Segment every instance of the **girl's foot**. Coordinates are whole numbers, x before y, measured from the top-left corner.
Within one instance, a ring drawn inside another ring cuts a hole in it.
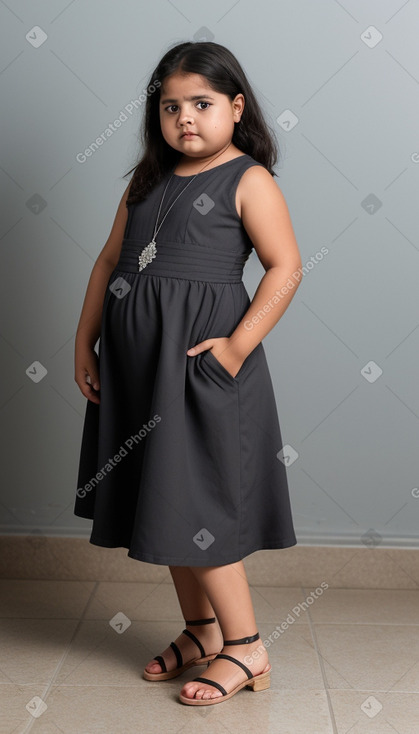
[[[197,637],[207,654],[215,654],[221,651],[223,643],[223,639],[221,631],[217,623],[213,624],[195,625],[190,625],[186,624],[185,627]],[[185,634],[181,633],[174,642],[178,647],[181,653],[184,663],[202,656],[196,643]],[[177,668],[177,660],[173,649],[169,646],[161,653],[166,665],[167,673]],[[154,659],[147,664],[145,671],[152,673],[162,673],[162,666]]]
[[[240,645],[225,645],[222,650],[222,654],[227,654],[243,663],[255,676],[269,669],[268,652],[259,638],[252,643]],[[226,659],[214,659],[209,665],[202,677],[207,677],[219,683],[229,693],[238,685],[248,678],[240,667]],[[188,698],[206,699],[224,696],[220,690],[208,683],[189,681],[181,689],[180,694]]]

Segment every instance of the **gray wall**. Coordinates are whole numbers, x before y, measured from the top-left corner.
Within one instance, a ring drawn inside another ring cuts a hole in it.
[[[74,338],[87,282],[95,260],[108,236],[120,197],[127,184],[121,177],[133,164],[137,151],[137,133],[143,106],[126,110],[142,91],[155,64],[171,43],[205,37],[229,47],[243,64],[283,152],[276,179],[288,203],[306,274],[287,312],[263,342],[271,370],[284,443],[292,447],[288,475],[298,543],[353,545],[417,545],[419,508],[418,440],[419,418],[418,363],[419,331],[418,293],[419,61],[417,38],[419,3],[395,1],[286,0],[279,2],[140,2],[58,1],[35,4],[17,1],[0,4],[0,19],[4,32],[0,64],[1,115],[3,128],[0,176],[2,187],[1,253],[2,361],[1,404],[2,431],[2,480],[0,516],[1,532],[89,536],[90,521],[74,517],[73,510],[85,400],[74,381]],[[127,118],[91,157],[81,164],[76,158],[124,111]],[[254,251],[246,266],[244,280],[251,298],[264,272]],[[47,373],[35,383],[29,373],[37,361]],[[37,25],[48,37],[36,48],[41,38]]]

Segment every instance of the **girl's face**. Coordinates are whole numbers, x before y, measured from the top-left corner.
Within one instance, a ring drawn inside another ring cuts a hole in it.
[[[239,121],[244,107],[244,95],[238,94],[233,101],[226,95],[215,92],[208,86],[205,79],[197,74],[180,75],[174,74],[165,78],[160,90],[160,102],[159,106],[161,130],[165,141],[173,148],[183,154],[185,158],[198,159],[215,154],[231,142],[234,130],[234,124]],[[190,137],[183,136],[188,131],[195,134]]]

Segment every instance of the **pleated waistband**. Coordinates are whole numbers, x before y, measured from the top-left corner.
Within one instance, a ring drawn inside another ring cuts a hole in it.
[[[149,245],[148,241],[124,238],[116,269],[126,272],[167,277],[175,277],[193,280],[201,280],[211,282],[241,282],[245,263],[249,257],[249,253],[239,254],[224,252],[220,249],[215,251],[189,243],[169,242],[167,240],[163,243],[156,241],[157,254],[143,269],[139,270],[139,257]]]

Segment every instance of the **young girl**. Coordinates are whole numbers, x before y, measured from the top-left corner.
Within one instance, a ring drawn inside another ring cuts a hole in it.
[[[271,665],[258,631],[242,558],[260,549],[286,548],[296,544],[273,387],[261,341],[283,315],[298,287],[301,261],[285,200],[273,178],[276,145],[240,64],[227,48],[212,42],[185,42],[169,49],[153,72],[148,86],[143,132],[144,151],[119,205],[111,233],[92,270],[80,319],[75,343],[75,380],[87,400],[74,514],[93,520],[90,542],[103,547],[126,547],[131,558],[169,566],[186,626],[173,643],[147,665],[143,675],[147,680],[168,681],[194,665],[210,664],[211,677],[198,677],[182,686],[180,701],[194,706],[223,702],[247,685],[256,690],[269,688]],[[266,271],[251,302],[242,281],[243,267],[253,247]],[[99,357],[93,349],[100,335]]]

